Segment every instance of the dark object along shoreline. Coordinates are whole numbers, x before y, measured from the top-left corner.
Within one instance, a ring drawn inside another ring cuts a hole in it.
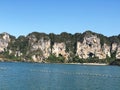
[[[35,62],[30,60],[24,61],[26,60],[17,60],[5,59],[1,59],[0,57],[0,62],[19,62],[32,63],[44,63],[49,64],[47,63],[52,64],[68,64],[81,65],[88,65],[95,66],[93,65],[100,66],[111,65],[120,66],[120,60],[116,60],[111,63],[58,63],[44,62]]]
[[[109,64],[112,65],[116,65],[120,66],[120,60],[116,60],[111,63]]]

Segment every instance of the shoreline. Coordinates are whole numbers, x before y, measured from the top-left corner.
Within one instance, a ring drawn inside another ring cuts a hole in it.
[[[92,65],[103,66],[109,65],[110,64],[102,63],[83,63],[83,65]]]
[[[92,66],[92,65],[96,65],[96,66],[106,66],[106,65],[110,65],[106,63],[65,63],[65,64],[76,64],[76,65],[91,65]],[[63,63],[64,64],[64,63]]]
[[[105,66],[110,64],[104,63],[52,63],[46,62],[43,64],[67,64],[72,65],[70,64],[77,65],[90,65],[93,66],[91,65],[101,66]],[[25,61],[16,61],[4,60],[0,60],[0,62],[19,62],[23,63],[21,62],[25,63],[23,62],[28,63],[41,63],[42,64],[44,62],[37,62]]]
[[[52,64],[68,64],[81,65],[90,65],[93,66],[91,65],[96,66],[94,65],[99,66],[106,66],[111,64],[105,63],[54,63],[44,62],[45,64],[49,64],[47,63]],[[12,60],[4,58],[5,59],[1,58],[0,57],[0,62],[20,62],[33,63],[44,63],[42,62],[34,62],[29,60],[27,61],[22,60],[24,61],[22,61]]]

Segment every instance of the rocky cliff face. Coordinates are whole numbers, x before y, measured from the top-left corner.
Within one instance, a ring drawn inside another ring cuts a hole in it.
[[[5,52],[3,51],[7,50],[8,44],[10,41],[10,39],[9,34],[5,33],[2,33],[0,36],[0,52]]]
[[[65,60],[68,60],[69,62],[69,58],[74,58],[72,57],[77,56],[82,59],[95,58],[101,59],[112,58],[113,56],[117,59],[120,59],[120,38],[118,37],[114,38],[110,38],[110,41],[108,37],[103,36],[99,34],[90,32],[81,34],[78,33],[74,35],[65,33],[59,34],[61,35],[56,35],[54,34],[51,36],[47,34],[34,32],[26,36],[21,36],[16,39],[17,38],[11,38],[11,35],[4,33],[0,35],[0,58],[3,57],[7,58],[16,59],[27,61],[40,62],[44,62],[49,56],[54,54],[57,57],[61,56],[65,58]],[[110,44],[106,43],[109,42]],[[114,53],[115,55],[115,56],[113,55]]]
[[[120,59],[120,44],[118,45],[117,43],[113,43],[111,47],[111,53],[115,53],[116,54],[115,57],[116,59]]]
[[[111,49],[112,47],[111,52],[115,52],[116,51],[118,46],[117,47],[117,43],[112,43]]]
[[[57,57],[62,56],[67,60],[68,60],[69,53],[66,52],[66,45],[63,43],[54,43],[52,50],[52,53],[56,55]]]
[[[116,55],[116,59],[120,59],[120,44],[117,48]]]
[[[110,46],[109,46],[106,44],[105,44],[102,46],[101,47],[100,40],[96,35],[92,35],[92,34],[89,36],[85,36],[83,42],[81,43],[82,42],[77,42],[77,53],[76,54],[81,58],[86,59],[90,57],[92,58],[93,57],[98,57],[100,59],[105,59],[107,55],[108,56],[110,57],[111,56],[110,53]]]
[[[28,54],[31,54],[32,52],[32,56],[31,57],[33,61],[38,62],[38,61],[41,62],[45,59],[48,58],[49,54],[50,56],[51,50],[50,45],[50,41],[49,36],[47,40],[46,41],[44,37],[39,38],[39,39],[33,34],[29,36],[28,35],[29,45],[28,43],[29,47],[28,53],[29,52]]]

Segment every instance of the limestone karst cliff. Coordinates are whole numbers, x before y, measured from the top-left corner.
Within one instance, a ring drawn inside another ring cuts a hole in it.
[[[2,33],[0,37],[0,52],[4,52],[7,48],[8,46],[9,41],[10,43],[10,38],[8,34],[6,33]]]
[[[109,59],[113,58],[115,61],[115,59],[119,60],[120,58],[120,35],[116,36],[107,37],[101,34],[99,34],[89,31],[87,31],[81,34],[81,33],[72,34],[64,32],[58,35],[52,33],[48,34],[35,32],[28,34],[30,35],[24,36],[20,36],[17,38],[14,37],[7,33],[4,33],[0,34],[0,58],[3,59],[24,61],[41,62],[47,62],[48,58],[52,55],[53,55],[59,59],[59,57],[63,57],[65,61],[65,62],[69,62],[69,60],[72,60],[76,55],[79,59],[83,59],[96,58],[100,60]]]

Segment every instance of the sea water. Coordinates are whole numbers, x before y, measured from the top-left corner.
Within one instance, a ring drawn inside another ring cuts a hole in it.
[[[120,90],[120,67],[116,66],[99,66],[85,65],[61,64],[48,64],[32,63],[14,62],[0,62],[0,90]]]

